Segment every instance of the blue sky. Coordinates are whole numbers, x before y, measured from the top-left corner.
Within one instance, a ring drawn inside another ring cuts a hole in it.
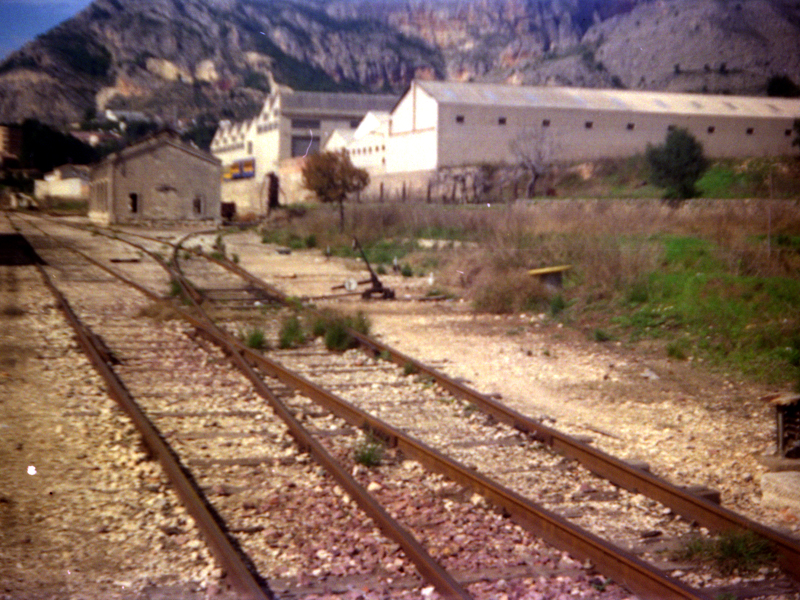
[[[74,15],[91,3],[91,0],[0,0],[0,59],[21,46],[28,41]]]

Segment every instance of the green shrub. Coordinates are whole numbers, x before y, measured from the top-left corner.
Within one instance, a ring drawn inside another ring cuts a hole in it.
[[[182,289],[180,284],[176,279],[171,279],[169,283],[169,293],[168,291],[169,296],[174,298],[182,295]]]
[[[371,434],[369,434],[358,442],[354,450],[354,458],[357,463],[368,467],[372,467],[380,465],[382,461],[385,449],[383,442]]]
[[[418,371],[417,366],[412,363],[409,362],[404,365],[403,372],[405,376],[416,374]]]
[[[306,248],[305,240],[298,235],[294,234],[291,234],[286,244],[290,249],[294,250],[298,250]]]
[[[331,313],[322,316],[314,321],[312,325],[312,334],[316,337],[323,337],[326,348],[337,351],[345,351],[358,346],[358,341],[349,333],[350,328],[361,334],[368,335],[370,328],[369,322],[364,312],[359,312],[354,316],[342,316]]]
[[[283,349],[295,347],[305,343],[305,334],[299,319],[296,315],[292,315],[283,321],[279,334],[279,348]]]
[[[402,265],[401,271],[401,275],[404,277],[412,277],[413,275],[413,271],[412,267],[408,264],[407,263]]]
[[[607,332],[603,330],[599,329],[595,329],[593,335],[594,341],[601,343],[607,342],[613,340],[613,336]]]
[[[324,336],[327,328],[328,319],[324,316],[320,316],[313,321],[311,329],[312,336],[316,338]]]
[[[668,356],[677,360],[687,360],[689,353],[688,342],[685,340],[676,340],[667,344],[666,351]]]
[[[558,294],[552,298],[550,304],[550,315],[554,317],[558,315],[566,309],[567,303],[561,294]]]
[[[242,334],[242,338],[246,346],[253,349],[265,349],[267,346],[266,339],[264,331],[259,328],[252,328]]]
[[[664,144],[657,146],[648,146],[646,156],[651,172],[651,176],[655,184],[666,189],[665,197],[671,199],[684,199],[694,197],[697,193],[695,184],[708,166],[708,162],[704,156],[702,146],[686,129],[674,129],[668,133]]]
[[[357,344],[354,338],[348,332],[344,323],[340,321],[335,321],[327,324],[324,336],[324,341],[325,345],[329,350],[344,351],[356,347]]]

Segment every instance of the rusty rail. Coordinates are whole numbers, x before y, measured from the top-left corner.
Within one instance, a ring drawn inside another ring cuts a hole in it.
[[[594,473],[627,490],[645,495],[663,504],[685,518],[695,521],[713,531],[750,530],[770,541],[778,554],[782,568],[800,582],[800,542],[770,528],[694,494],[648,472],[628,464],[613,456],[543,424],[473,389],[373,338],[350,329],[349,334],[368,352],[374,356],[387,356],[399,366],[411,365],[420,373],[426,375],[454,395],[475,404],[480,410],[502,422],[545,443],[566,456],[576,460]],[[245,270],[239,265],[204,255],[209,260],[239,275],[246,280],[287,304],[291,304],[287,296],[278,289]]]
[[[705,594],[669,577],[632,554],[575,525],[483,475],[448,457],[310,381],[292,372],[261,354],[236,342],[235,348],[265,372],[302,393],[354,426],[372,431],[408,456],[415,459],[432,470],[443,474],[482,495],[507,511],[517,522],[556,547],[566,550],[578,557],[591,560],[601,572],[625,585],[634,592],[645,597],[659,600],[673,598],[695,599],[708,598]]]
[[[567,549],[576,555],[593,560],[609,574],[645,597],[658,598],[705,598],[704,594],[667,577],[637,558],[578,528],[543,509],[445,457],[429,453],[430,449],[318,387],[237,343],[238,350],[263,369],[316,400],[328,405],[329,409],[356,426],[368,428],[393,441],[410,456],[430,462],[433,468],[482,493],[502,506],[519,521],[556,546]],[[797,576],[799,550],[797,542],[770,529],[687,492],[654,476],[520,414],[382,343],[354,331],[349,332],[363,348],[374,355],[388,355],[395,362],[402,365],[411,364],[454,394],[476,404],[481,410],[580,461],[594,472],[627,489],[650,495],[679,513],[694,519],[712,529],[751,529],[773,542],[787,571]],[[235,264],[200,253],[207,259],[235,273],[273,296],[291,304],[285,294]]]
[[[348,493],[364,512],[370,516],[387,537],[398,543],[423,577],[434,586],[442,597],[449,600],[471,600],[471,596],[428,553],[421,544],[376,501],[295,418],[288,409],[271,391],[244,358],[236,341],[218,328],[206,316],[198,317],[175,307],[163,298],[77,249],[67,248],[85,260],[140,292],[152,300],[172,306],[181,317],[226,351],[234,363],[251,382],[256,390],[270,405],[276,413],[287,425],[298,446],[312,455],[315,459]],[[44,277],[75,325],[81,344],[100,373],[107,381],[112,395],[131,416],[154,455],[171,460],[162,463],[170,478],[183,475],[186,481],[176,479],[175,485],[188,510],[203,527],[217,525],[218,531],[210,529],[209,544],[223,567],[239,576],[236,567],[223,544],[227,539],[213,516],[210,524],[196,506],[197,517],[192,509],[199,501],[207,511],[214,510],[204,504],[198,491],[194,488],[177,459],[105,361],[91,342],[92,335],[81,325],[61,294],[52,283],[44,270],[40,268]],[[202,312],[184,278],[173,272],[197,310]],[[270,596],[255,596],[243,578],[242,592],[255,600],[263,597],[273,599],[270,591]],[[166,267],[163,261],[153,256],[161,265]],[[151,253],[142,247],[134,244],[145,252]]]
[[[249,563],[226,533],[217,514],[208,504],[188,473],[184,469],[176,456],[155,427],[141,410],[114,371],[102,357],[102,350],[95,345],[95,336],[81,322],[63,295],[57,288],[41,264],[37,266],[43,280],[55,298],[73,330],[80,345],[96,370],[103,379],[110,395],[130,417],[151,453],[157,457],[180,499],[197,524],[216,559],[223,568],[237,592],[249,600],[275,600],[274,596],[266,583],[252,571]]]
[[[358,481],[339,464],[336,460],[302,425],[285,405],[276,397],[249,363],[245,356],[257,364],[252,353],[244,353],[245,348],[230,336],[219,329],[204,313],[197,302],[192,298],[195,308],[203,314],[201,320],[180,310],[182,315],[200,332],[222,348],[230,357],[240,371],[248,378],[258,394],[265,399],[274,411],[286,424],[299,447],[309,453],[348,493],[366,514],[370,516],[383,533],[398,544],[425,579],[433,585],[442,597],[451,600],[471,600],[471,596],[428,553],[421,544],[374,499]],[[180,284],[189,295],[189,286],[181,275]]]

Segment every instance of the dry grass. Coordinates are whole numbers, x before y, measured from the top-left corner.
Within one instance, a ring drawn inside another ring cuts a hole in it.
[[[143,318],[149,318],[156,322],[162,322],[169,321],[181,318],[179,314],[171,307],[165,304],[154,302],[143,308],[138,312],[137,316]]]
[[[653,200],[543,200],[493,207],[432,205],[407,203],[353,204],[347,208],[347,234],[340,234],[334,213],[327,207],[308,211],[302,219],[293,221],[293,232],[301,236],[314,236],[320,248],[349,246],[353,235],[366,247],[387,240],[411,240],[421,238],[441,238],[477,243],[477,247],[455,251],[439,250],[437,279],[457,293],[469,296],[476,285],[498,286],[498,280],[530,268],[559,264],[573,264],[572,282],[580,286],[589,300],[609,297],[614,291],[634,284],[658,265],[660,246],[651,239],[662,235],[691,236],[712,241],[732,274],[760,276],[795,276],[800,265],[795,251],[778,248],[774,241],[772,252],[767,252],[767,232],[775,240],[781,234],[800,235],[800,202],[784,200],[692,200],[675,209]],[[522,281],[516,280],[512,287],[527,287]],[[408,258],[413,267],[423,259]]]

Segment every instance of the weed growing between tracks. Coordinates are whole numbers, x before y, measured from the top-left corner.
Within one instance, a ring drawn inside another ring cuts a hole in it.
[[[372,467],[380,465],[382,461],[385,449],[383,442],[372,434],[368,434],[359,440],[354,449],[354,459],[357,463],[368,467]]]
[[[262,350],[268,348],[265,332],[256,326],[245,331],[240,332],[240,337],[246,346],[249,348]]]
[[[689,560],[705,562],[713,562],[723,575],[729,575],[735,572],[748,573],[757,571],[763,567],[773,567],[777,558],[770,542],[751,531],[742,532],[727,531],[715,538],[698,538],[687,543],[684,547],[677,551],[675,557],[680,560]]]
[[[297,315],[292,315],[283,320],[279,333],[278,347],[282,349],[293,348],[305,343],[306,337],[301,323]]]
[[[317,318],[312,325],[312,336],[317,337],[323,337],[326,348],[330,350],[342,352],[357,347],[358,343],[348,331],[348,328],[368,336],[370,328],[369,320],[363,312],[359,312],[354,316],[336,314],[330,311],[326,311]]]

